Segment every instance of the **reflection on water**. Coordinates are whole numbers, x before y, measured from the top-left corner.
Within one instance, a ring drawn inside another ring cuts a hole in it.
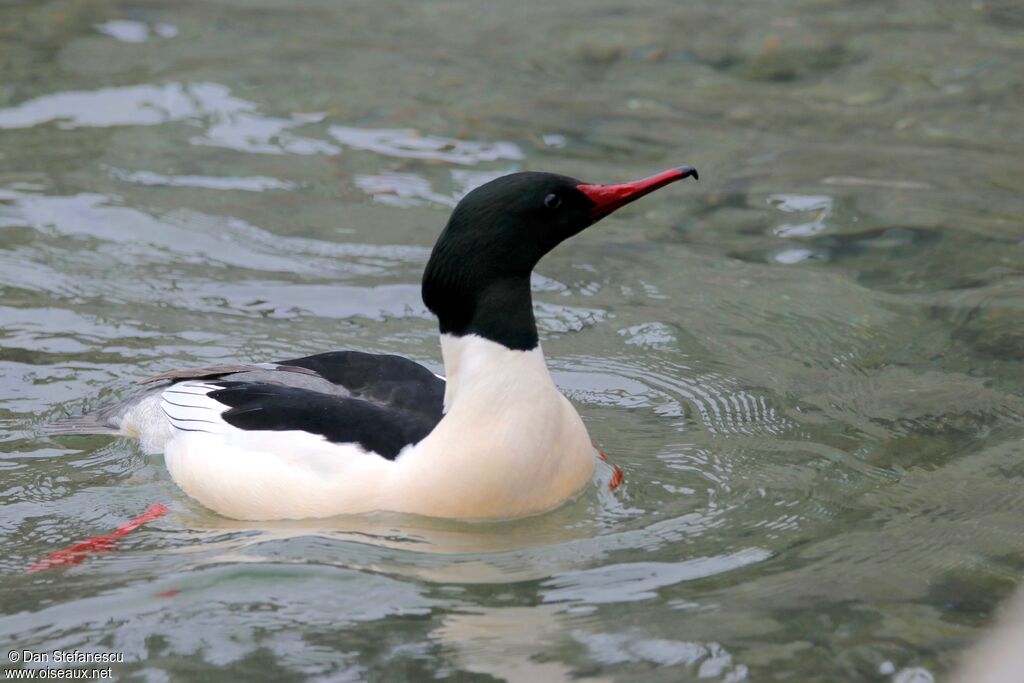
[[[0,128],[12,129],[27,128],[55,121],[60,128],[71,129],[87,127],[148,126],[216,114],[226,115],[253,108],[253,104],[231,97],[224,86],[212,83],[199,83],[193,84],[169,83],[164,85],[145,85],[103,88],[91,91],[76,91],[56,93],[39,97],[0,111]]]
[[[366,130],[343,126],[331,126],[328,131],[337,140],[349,148],[375,152],[382,155],[415,159],[428,159],[459,164],[473,164],[504,159],[518,160],[523,158],[523,153],[517,145],[509,142],[490,143],[420,135],[411,130]]]
[[[166,175],[144,171],[132,172],[111,168],[110,172],[112,176],[122,181],[154,186],[183,187],[192,187],[219,190],[240,190],[258,192],[274,189],[285,190],[295,189],[294,183],[261,176],[245,177],[221,177],[190,175]]]
[[[654,563],[650,562],[609,565],[594,569],[556,576],[545,583],[551,588],[543,593],[544,602],[579,602],[590,605],[643,600],[656,597],[658,588],[718,574],[767,559],[771,554],[759,549],[750,549],[725,557],[697,558],[677,563]]]
[[[151,34],[163,38],[174,38],[178,33],[177,27],[168,23],[157,23],[151,26],[143,22],[121,19],[108,21],[94,25],[96,30],[112,37],[122,42],[131,43],[140,43],[150,39]]]
[[[0,89],[0,466],[1,634],[17,648],[125,652],[121,674],[156,680],[777,680],[923,682],[942,679],[1024,573],[1021,470],[1024,257],[1019,80],[1021,13],[999,2],[885,6],[843,1],[811,8],[788,3],[533,3],[468,8],[457,3],[200,3],[171,9],[100,1],[65,7],[18,3],[0,8],[2,85]],[[596,182],[626,181],[683,162],[701,167],[701,184],[653,195],[555,251],[532,280],[544,348],[556,379],[627,482],[612,495],[604,467],[599,484],[558,511],[509,523],[467,524],[382,514],[313,522],[245,523],[221,519],[182,496],[157,459],[108,437],[47,438],[38,423],[133,393],[137,378],[182,365],[283,358],[341,347],[399,353],[441,370],[434,325],[418,294],[420,272],[450,208],[469,190],[501,174],[526,169],[549,170]],[[173,513],[135,532],[114,551],[64,569],[24,574],[39,557],[122,523],[158,501]]]
[[[769,197],[768,201],[780,211],[807,215],[811,219],[806,222],[793,224],[787,223],[776,226],[773,230],[775,235],[783,237],[797,236],[802,237],[809,237],[827,229],[827,221],[833,210],[834,200],[826,195],[807,195],[777,194]]]
[[[415,173],[387,172],[375,175],[357,175],[354,180],[356,186],[368,194],[376,201],[398,207],[409,207],[431,202],[453,208],[463,196],[476,187],[505,174],[500,171],[470,172],[464,170],[452,169],[449,183],[454,190],[450,195],[434,191],[429,180]]]

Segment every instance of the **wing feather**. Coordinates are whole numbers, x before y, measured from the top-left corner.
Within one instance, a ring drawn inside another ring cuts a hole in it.
[[[198,368],[182,369],[176,369],[145,378],[138,381],[139,384],[148,384],[163,381],[176,382],[193,379],[210,379],[238,373],[266,370],[273,370],[311,375],[316,375],[315,371],[303,367],[268,364],[225,364],[223,365],[215,365]]]
[[[223,433],[233,429],[243,430],[251,434],[296,430],[318,435],[334,444],[357,444],[365,450],[387,459],[394,459],[406,447],[422,440],[436,425],[440,417],[360,398],[328,394],[299,387],[256,382],[215,380],[211,381],[185,381],[165,389],[161,397],[161,407],[176,431]]]

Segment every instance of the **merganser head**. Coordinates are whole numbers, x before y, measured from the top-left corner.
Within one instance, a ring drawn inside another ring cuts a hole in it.
[[[461,336],[475,334],[515,350],[531,350],[539,344],[530,291],[530,273],[542,257],[565,239],[574,236],[621,207],[668,184],[687,177],[699,177],[695,168],[686,165],[637,181],[616,185],[587,184],[577,179],[551,173],[523,172],[503,176],[474,189],[459,202],[434,247],[423,276],[422,293],[425,304],[439,319],[440,333]]]

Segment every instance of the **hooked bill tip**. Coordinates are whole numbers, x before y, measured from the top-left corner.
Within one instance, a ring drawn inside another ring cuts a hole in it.
[[[696,168],[692,166],[681,166],[676,168],[676,170],[684,174],[683,177],[693,177],[694,181],[699,180],[699,176],[698,172]]]

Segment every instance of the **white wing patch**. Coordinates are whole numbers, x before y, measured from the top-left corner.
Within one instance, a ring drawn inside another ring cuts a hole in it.
[[[222,413],[230,407],[209,396],[210,392],[223,388],[203,381],[185,381],[173,385],[162,391],[160,407],[173,428],[178,431],[191,432],[225,433],[229,429],[234,429],[222,417]]]

